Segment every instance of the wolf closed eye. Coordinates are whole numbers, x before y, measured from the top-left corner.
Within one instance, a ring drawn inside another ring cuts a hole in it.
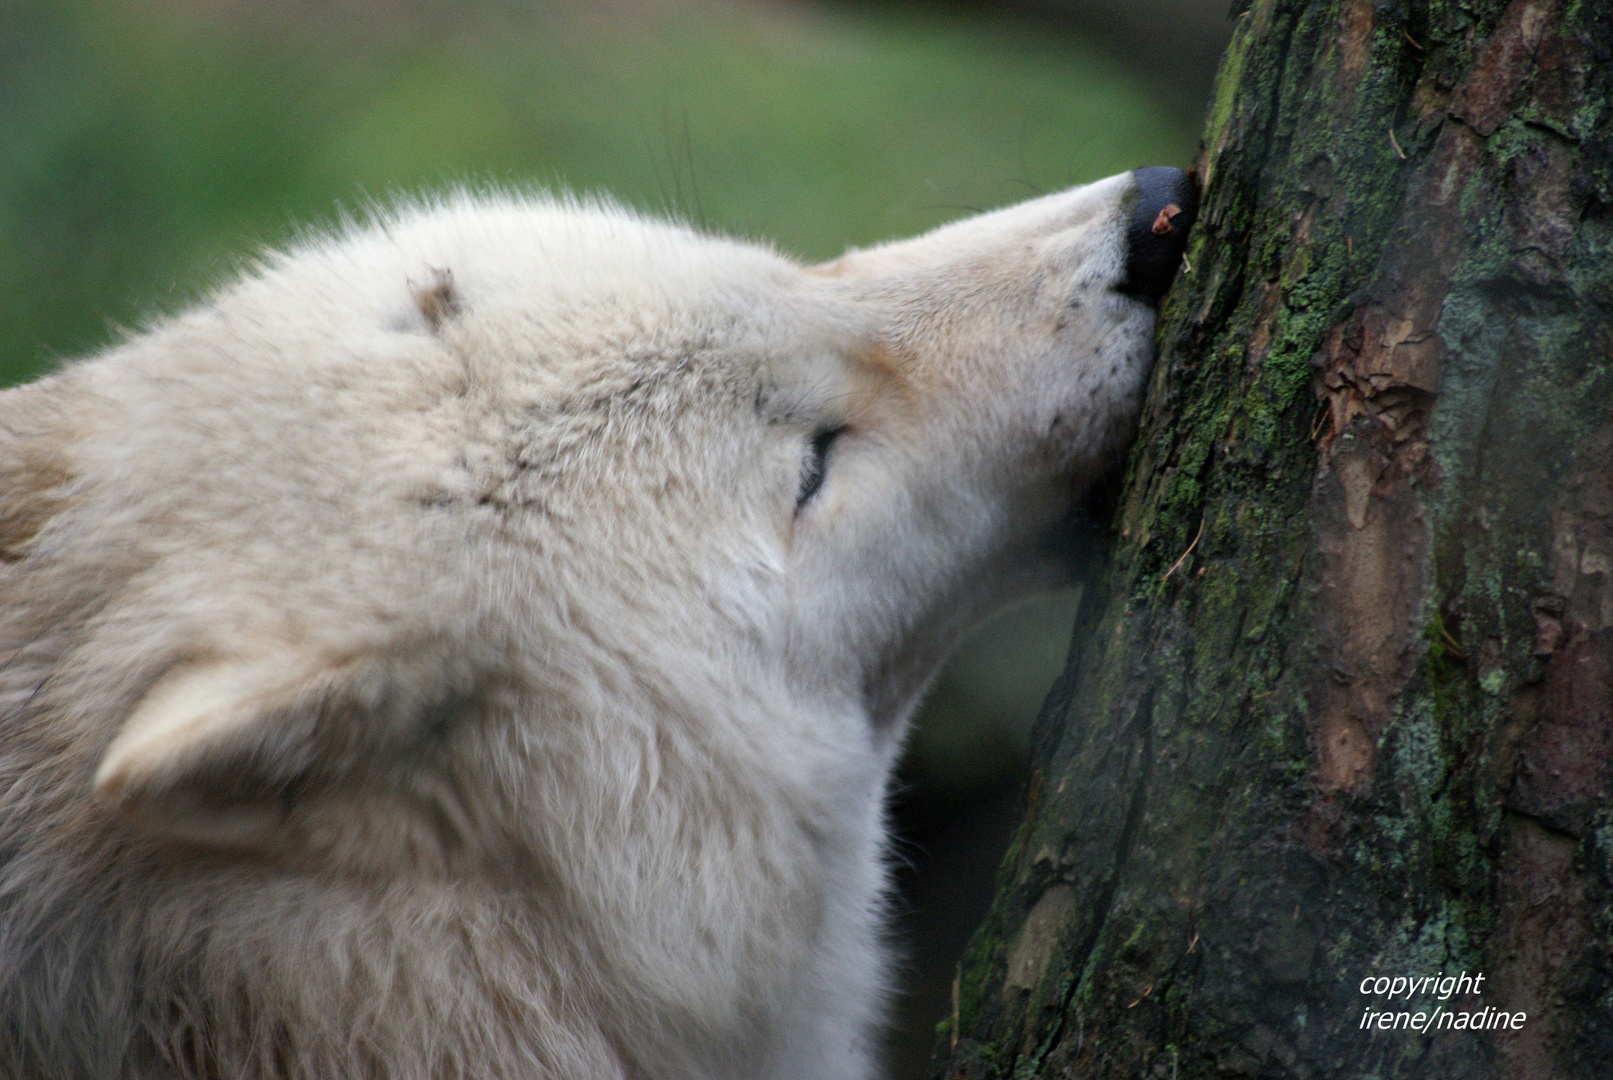
[[[813,497],[822,485],[826,474],[829,449],[845,430],[841,426],[819,430],[813,435],[808,445],[808,450],[802,466],[801,485],[797,500],[797,511]]]

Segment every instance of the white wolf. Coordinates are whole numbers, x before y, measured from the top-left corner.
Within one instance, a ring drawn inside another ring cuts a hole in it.
[[[200,307],[34,384],[0,392],[0,1074],[9,1079],[863,1077],[872,1075],[887,972],[879,922],[886,879],[882,801],[907,714],[960,632],[1004,601],[1059,581],[1053,534],[1084,488],[1128,442],[1152,353],[1153,305],[1178,261],[1194,192],[1178,170],[1128,173],[817,266],[596,203],[480,194],[418,205],[275,257]]]

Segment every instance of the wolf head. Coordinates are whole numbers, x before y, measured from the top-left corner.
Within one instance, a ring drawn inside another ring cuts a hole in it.
[[[1152,354],[1153,305],[1179,259],[1194,192],[1176,170],[1140,170],[815,266],[599,204],[480,195],[415,206],[273,258],[201,307],[0,400],[0,896],[0,981],[14,1017],[25,994],[87,995],[111,1014],[109,1046],[59,1049],[82,1063],[161,1040],[147,1013],[237,975],[261,1001],[202,1039],[245,1076],[260,1015],[273,1013],[311,1071],[360,1020],[347,999],[319,1007],[318,910],[338,894],[384,921],[434,888],[431,910],[476,920],[440,897],[441,882],[468,883],[464,906],[515,904],[551,975],[529,1008],[471,1009],[483,1024],[554,1072],[574,1059],[695,1073],[865,1059],[839,1031],[866,1028],[879,993],[880,800],[907,713],[962,631],[999,605],[1062,580],[1057,529],[1091,480],[1114,464],[1130,436]],[[117,894],[119,934],[96,934],[107,970],[75,989],[44,947],[12,947],[45,924],[78,925],[68,882],[91,880]],[[298,880],[298,932],[245,919],[255,888]],[[416,981],[447,980],[454,943],[421,933]],[[406,1020],[391,1018],[393,1069],[409,1076]],[[458,995],[498,980],[461,957]]]

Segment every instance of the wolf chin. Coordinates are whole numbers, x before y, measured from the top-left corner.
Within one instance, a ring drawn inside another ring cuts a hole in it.
[[[887,880],[883,799],[908,715],[943,657],[970,625],[1009,601],[1060,584],[1059,522],[1129,441],[1152,356],[1153,314],[1191,216],[1191,185],[1176,170],[1140,170],[816,266],[595,202],[469,193],[410,206],[273,256],[201,305],[35,383],[0,393],[0,1074],[11,1079],[873,1077],[888,968],[880,924]]]

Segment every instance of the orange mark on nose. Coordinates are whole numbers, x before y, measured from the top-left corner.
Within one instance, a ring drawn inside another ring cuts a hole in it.
[[[882,388],[900,390],[907,388],[911,384],[914,365],[913,358],[889,343],[880,342],[857,354],[863,370],[872,376]]]
[[[1174,234],[1175,228],[1172,219],[1182,213],[1182,208],[1174,203],[1170,203],[1161,209],[1153,223],[1151,230],[1153,234],[1164,236]]]

